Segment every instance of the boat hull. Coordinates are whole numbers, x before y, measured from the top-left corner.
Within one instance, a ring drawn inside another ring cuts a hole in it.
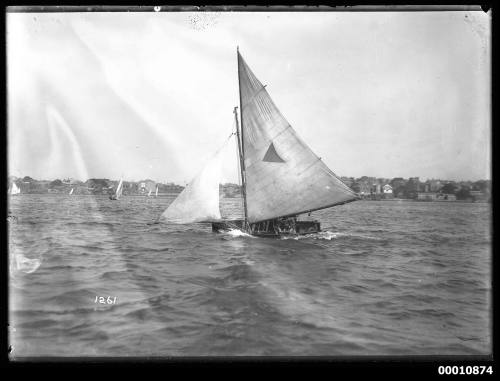
[[[285,236],[294,236],[318,233],[321,231],[320,222],[315,220],[307,220],[301,221],[294,218],[288,218],[284,219],[276,219],[264,221],[258,223],[250,224],[248,228],[244,228],[244,220],[231,220],[219,222],[212,222],[212,232],[226,232],[234,229],[238,229],[254,236],[275,238]]]

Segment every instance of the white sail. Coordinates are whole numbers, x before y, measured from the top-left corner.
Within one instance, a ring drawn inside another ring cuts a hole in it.
[[[150,197],[152,192],[151,188],[148,193],[148,197]]]
[[[118,185],[115,193],[116,199],[119,199],[121,197],[123,188],[123,179],[120,179],[120,181]]]
[[[74,188],[72,188],[69,193],[69,195],[72,195],[74,190]]]
[[[200,222],[208,222],[221,220],[221,216],[219,206],[219,187],[221,176],[221,164],[220,153],[217,153],[206,165],[202,170],[184,189],[162,214],[160,219],[166,222],[181,224]]]
[[[12,183],[11,194],[13,195],[20,194],[20,189],[16,184],[15,182]]]
[[[156,186],[156,191],[155,196],[158,197],[158,186]]]

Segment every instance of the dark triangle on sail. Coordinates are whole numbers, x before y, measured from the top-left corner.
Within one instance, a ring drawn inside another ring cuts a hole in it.
[[[243,153],[245,166],[245,180],[248,222],[252,223],[284,216],[289,216],[320,209],[356,200],[358,196],[329,169],[325,163],[301,140],[273,102],[266,89],[253,73],[238,51],[238,68],[241,109]],[[281,158],[280,165],[269,165],[265,158]]]
[[[274,143],[271,143],[262,161],[271,162],[283,163],[284,161],[277,153],[273,144]]]

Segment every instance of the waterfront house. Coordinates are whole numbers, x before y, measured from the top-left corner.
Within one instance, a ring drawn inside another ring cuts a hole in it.
[[[391,185],[387,184],[385,184],[382,188],[383,195],[385,199],[393,198],[394,197],[393,193],[393,189]]]

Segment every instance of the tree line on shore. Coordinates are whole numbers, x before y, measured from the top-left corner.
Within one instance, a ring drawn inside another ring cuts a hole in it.
[[[56,193],[68,193],[73,189],[72,194],[103,195],[110,195],[114,192],[120,180],[112,180],[104,178],[92,178],[85,181],[81,181],[73,179],[37,180],[27,176],[21,178],[17,178],[10,176],[8,183],[9,189],[13,182],[21,189],[21,193],[33,194]],[[165,184],[148,179],[137,181],[123,181],[123,195],[138,195],[147,194],[151,191],[154,194],[158,188],[158,194],[179,194],[185,187],[171,182]],[[238,197],[241,195],[240,186],[236,184],[227,183],[220,186],[220,192],[226,197]]]
[[[16,179],[10,178],[11,182],[15,182],[17,186],[21,189],[21,193],[68,193],[73,188],[73,194],[90,194],[94,195],[103,194],[112,194],[118,185],[119,180],[113,180],[102,178],[92,178],[85,181],[81,181],[72,179],[37,180],[25,175],[25,177]],[[147,179],[139,181],[123,181],[123,194],[127,194],[131,195],[148,193],[150,191],[155,192],[157,187],[159,193],[175,194],[181,192],[185,187],[172,183],[163,184]]]
[[[359,178],[347,177],[342,177],[342,180],[355,192],[359,194],[384,194],[384,188],[391,193],[393,197],[407,199],[417,199],[419,193],[429,194],[434,193],[439,194],[454,195],[457,200],[474,200],[477,198],[488,200],[491,196],[491,180],[465,181],[454,181],[435,179],[420,181],[419,177],[414,177],[406,179],[401,177],[386,179],[363,176]]]
[[[341,177],[341,180],[355,192],[364,195],[383,194],[385,189],[390,189],[390,193],[397,198],[416,199],[418,194],[423,192],[430,193],[452,194],[459,200],[471,200],[481,194],[483,198],[489,199],[491,195],[491,180],[465,181],[430,180],[420,181],[418,177],[406,179],[399,177],[389,179],[364,176],[359,178],[349,177]],[[10,176],[9,181],[9,188],[14,181],[23,193],[66,193],[73,189],[73,194],[110,194],[114,192],[119,180],[113,180],[102,178],[93,178],[83,181],[73,179],[37,180],[30,177],[17,178]],[[162,194],[179,194],[185,187],[174,183],[161,183],[148,179],[137,181],[124,181],[123,194],[138,195],[157,191]],[[221,185],[221,193],[228,197],[237,197],[241,194],[239,185],[230,183]]]

